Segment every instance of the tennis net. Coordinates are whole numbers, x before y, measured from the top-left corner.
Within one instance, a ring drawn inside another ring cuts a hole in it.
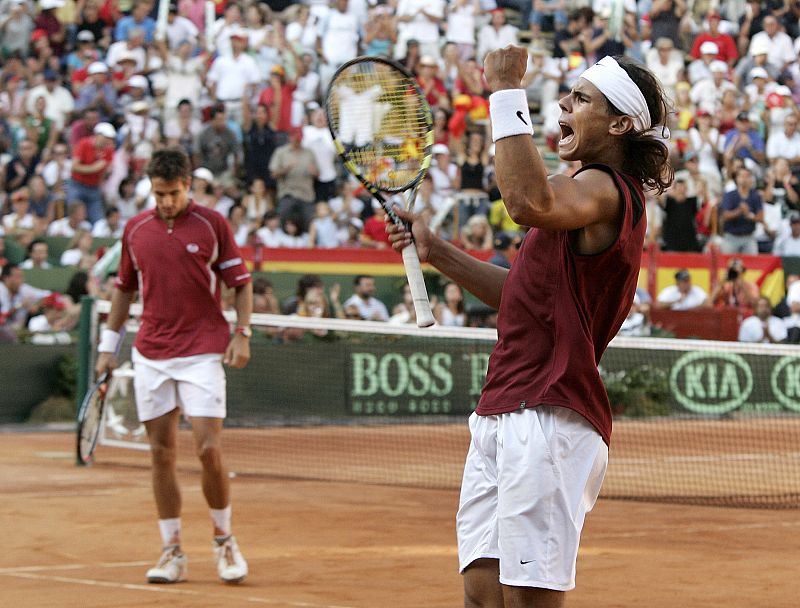
[[[399,326],[370,322],[262,315],[253,315],[252,361],[244,370],[228,370],[228,416],[224,438],[225,462],[235,474],[441,488],[457,488],[469,440],[466,420],[476,405],[496,333],[488,329]],[[792,508],[800,506],[800,351],[795,347],[649,338],[616,338],[602,360],[601,370],[615,414],[609,469],[601,496],[609,498],[754,507]],[[107,413],[96,458],[98,463],[148,466],[146,437],[134,411],[131,363],[126,361],[110,386]],[[107,302],[94,303],[82,347],[90,360],[101,315],[108,310]],[[197,468],[189,430],[181,431],[181,467]],[[134,309],[128,328],[127,353],[136,330],[138,309]]]

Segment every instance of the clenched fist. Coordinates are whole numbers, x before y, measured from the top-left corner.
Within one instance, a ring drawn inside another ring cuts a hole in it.
[[[484,74],[487,82],[492,92],[500,90],[521,88],[521,81],[526,72],[528,56],[527,50],[522,47],[509,45],[504,48],[493,51],[487,54],[484,61]]]

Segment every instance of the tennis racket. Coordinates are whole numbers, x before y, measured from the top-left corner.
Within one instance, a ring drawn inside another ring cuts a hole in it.
[[[418,188],[430,164],[433,141],[433,124],[430,110],[412,75],[399,65],[389,60],[377,57],[362,56],[345,63],[335,73],[328,90],[325,105],[328,123],[336,148],[348,171],[366,187],[396,225],[409,229],[382,193],[394,194],[408,191],[405,209],[412,209]],[[402,250],[404,265],[414,304],[418,327],[429,327],[435,322],[431,309],[416,247],[412,244]]]
[[[98,439],[103,419],[105,401],[111,376],[110,372],[104,372],[85,395],[78,413],[77,442],[77,462],[82,465],[90,465],[93,461],[93,455]],[[114,355],[115,359],[119,354],[125,333],[124,326],[120,331],[120,339]]]

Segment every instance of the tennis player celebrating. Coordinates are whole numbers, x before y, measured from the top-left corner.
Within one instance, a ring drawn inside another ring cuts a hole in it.
[[[153,485],[164,551],[156,566],[147,572],[148,583],[174,583],[186,579],[187,560],[181,549],[181,497],[176,474],[176,441],[181,409],[191,423],[196,449],[202,468],[202,490],[209,506],[214,530],[214,551],[219,577],[226,583],[241,582],[249,570],[232,534],[228,476],[221,459],[221,433],[226,411],[225,375],[222,363],[238,369],[246,365],[250,357],[249,336],[252,305],[252,282],[225,219],[219,213],[195,204],[188,196],[191,179],[191,162],[182,150],[168,149],[155,152],[147,169],[156,201],[156,209],[143,212],[128,221],[123,235],[121,259],[106,329],[102,331],[96,368],[98,375],[116,365],[111,354],[120,338],[118,331],[128,317],[129,307],[138,290],[144,307],[132,357],[135,369],[134,384],[138,416],[147,429],[151,452]],[[232,338],[221,311],[220,279],[235,290],[236,330]]]
[[[664,138],[668,110],[661,88],[649,70],[626,59],[606,57],[584,72],[569,94],[560,100],[562,135],[558,150],[562,159],[583,164],[575,176],[549,175],[533,142],[526,96],[520,85],[526,66],[526,50],[511,46],[487,54],[484,73],[493,92],[490,103],[498,183],[509,214],[516,223],[531,227],[510,271],[477,260],[433,235],[411,215],[399,211],[410,222],[419,255],[498,311],[498,337],[477,411],[469,418],[472,440],[465,466],[457,522],[459,562],[464,576],[466,607],[562,607],[565,591],[573,589],[580,532],[587,512],[594,506],[606,470],[611,428],[611,411],[597,367],[604,350],[621,325],[633,301],[646,227],[643,187],[663,191],[673,179]],[[410,235],[390,224],[387,229],[396,250],[410,242]]]

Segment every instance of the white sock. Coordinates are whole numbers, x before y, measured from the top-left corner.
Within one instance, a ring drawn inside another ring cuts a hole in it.
[[[181,518],[172,518],[170,519],[159,519],[159,528],[163,546],[180,545],[181,522]]]
[[[222,536],[227,536],[231,534],[231,506],[230,504],[223,509],[209,509],[211,517],[216,528],[222,531]]]

